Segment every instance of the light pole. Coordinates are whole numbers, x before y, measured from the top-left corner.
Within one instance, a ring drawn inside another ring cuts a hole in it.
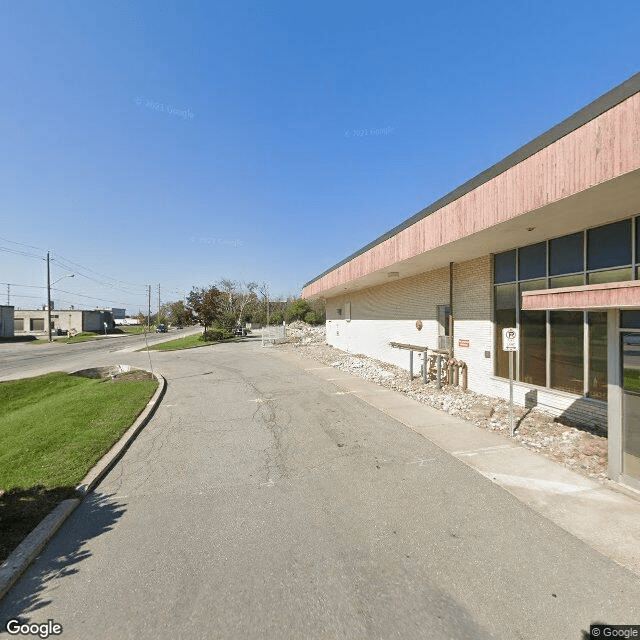
[[[50,259],[49,252],[47,252],[47,315],[48,337],[48,341],[52,343],[51,322],[51,286],[55,284],[61,280],[67,277],[74,277],[74,274],[67,274],[61,277],[53,283],[50,282]]]

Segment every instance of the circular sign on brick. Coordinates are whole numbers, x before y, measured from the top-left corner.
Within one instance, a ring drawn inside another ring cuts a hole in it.
[[[415,324],[416,327],[419,332],[423,327],[423,324],[421,320],[417,320]]]

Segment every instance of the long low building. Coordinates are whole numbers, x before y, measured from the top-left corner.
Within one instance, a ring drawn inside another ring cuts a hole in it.
[[[109,331],[115,327],[111,310],[100,309],[90,310],[66,309],[51,309],[51,330],[55,333],[69,333],[74,334],[82,332],[95,332],[104,331],[105,325]],[[17,335],[48,333],[47,328],[47,308],[38,310],[14,310],[14,330]]]
[[[408,353],[392,348],[391,342],[450,348],[455,359],[466,362],[470,390],[504,399],[509,397],[509,355],[502,347],[502,329],[516,328],[519,336],[514,369],[516,403],[533,402],[550,413],[609,430],[609,476],[640,490],[640,215],[640,73],[636,75],[306,284],[302,292],[305,298],[325,298],[327,315],[327,343],[349,352],[361,353],[408,368]]]

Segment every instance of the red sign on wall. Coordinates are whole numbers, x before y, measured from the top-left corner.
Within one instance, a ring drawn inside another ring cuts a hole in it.
[[[470,345],[470,341],[466,339],[459,339],[458,344],[459,348],[460,347],[468,348]]]

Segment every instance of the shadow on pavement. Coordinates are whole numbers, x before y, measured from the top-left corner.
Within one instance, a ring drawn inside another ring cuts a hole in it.
[[[0,635],[5,634],[7,620],[18,619],[23,623],[31,623],[30,615],[51,604],[51,599],[43,599],[40,594],[47,588],[54,588],[57,580],[76,574],[79,570],[77,564],[91,556],[91,552],[83,548],[86,542],[112,529],[114,525],[125,512],[124,505],[112,499],[113,495],[100,495],[91,493],[62,526],[40,555],[0,603]],[[41,621],[44,615],[39,615],[34,622]]]
[[[79,497],[74,487],[64,486],[48,489],[41,485],[25,489],[15,488],[0,495],[0,563],[4,562],[25,537],[61,502],[65,499]]]

